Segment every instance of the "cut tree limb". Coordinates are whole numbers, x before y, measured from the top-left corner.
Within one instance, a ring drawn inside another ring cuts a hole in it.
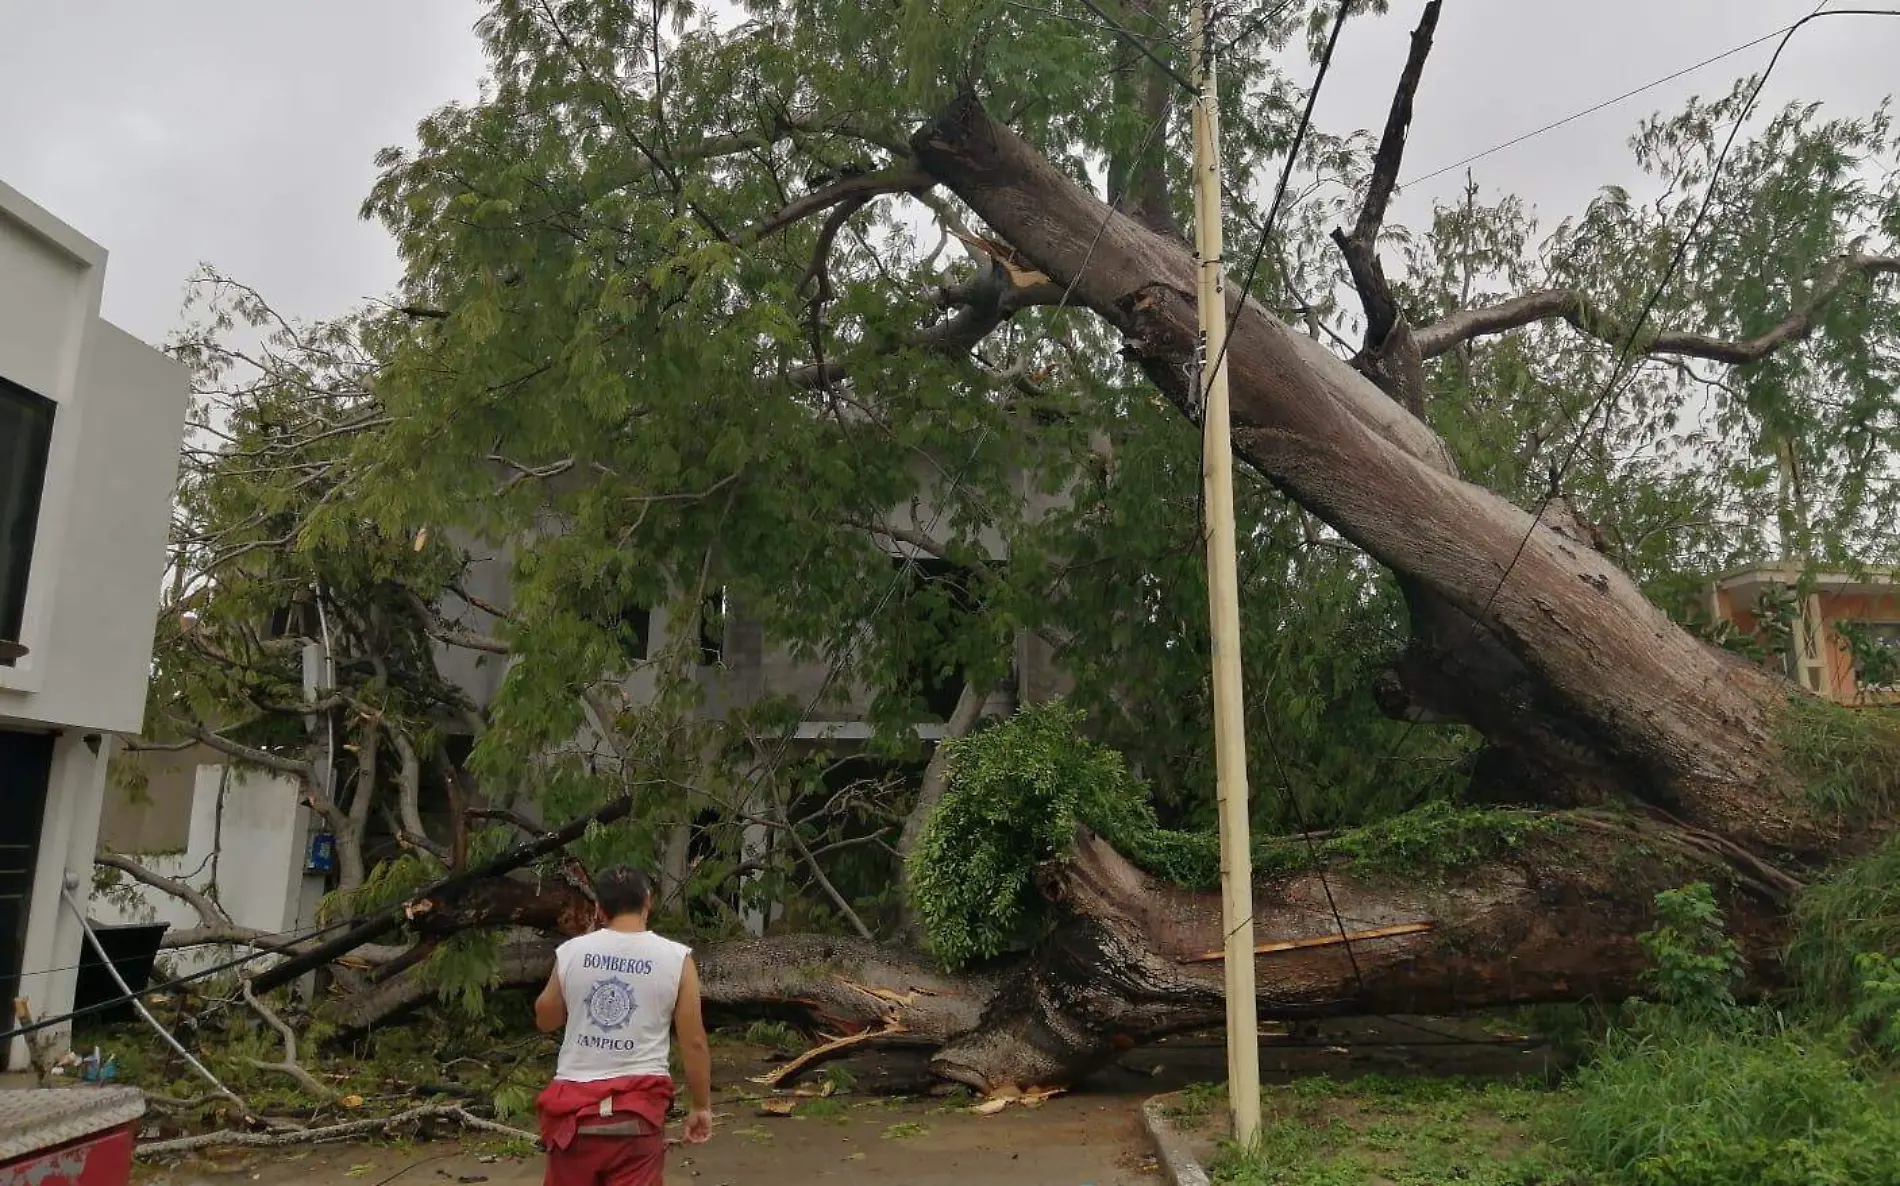
[[[636,796],[630,791],[536,839],[516,846],[475,867],[451,875],[430,884],[405,901],[362,916],[345,932],[261,973],[254,981],[259,992],[283,985],[401,927],[408,918],[408,908],[416,903],[448,896],[463,887],[508,873],[548,854],[564,849],[595,823],[608,824],[629,814]]]

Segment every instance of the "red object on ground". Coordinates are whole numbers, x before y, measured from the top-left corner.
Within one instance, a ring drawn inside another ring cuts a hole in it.
[[[142,1094],[133,1088],[73,1088],[0,1092],[0,1186],[128,1186],[137,1125],[145,1110]]]

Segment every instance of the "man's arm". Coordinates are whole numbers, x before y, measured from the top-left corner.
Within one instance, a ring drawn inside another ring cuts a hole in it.
[[[702,1016],[700,985],[696,964],[689,954],[684,963],[674,1014],[674,1026],[691,1100],[692,1111],[687,1120],[685,1136],[687,1140],[695,1143],[706,1139],[711,1130],[711,1072],[710,1047]]]
[[[564,991],[557,966],[551,973],[549,980],[535,1000],[534,1011],[537,1028],[543,1032],[557,1031],[566,1025],[567,1017]]]

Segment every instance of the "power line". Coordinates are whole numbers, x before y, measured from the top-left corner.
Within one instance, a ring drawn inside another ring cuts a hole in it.
[[[1528,141],[1752,48],[1779,37],[1786,38],[1803,25],[1817,18],[1833,16],[1900,16],[1900,9],[1832,9],[1813,13],[1790,25],[1774,30],[1656,79],[1471,155],[1451,164],[1400,182],[1401,188],[1415,185],[1463,168],[1475,162]]]
[[[158,955],[162,957],[167,953],[206,947],[244,947],[261,946],[269,954],[280,954],[283,948],[302,942],[322,932],[320,928],[307,929],[299,927],[272,932],[260,932],[243,939],[212,939],[186,946],[159,949]],[[23,970],[18,974],[21,980],[79,970],[89,966],[84,960],[78,963],[33,970]],[[271,942],[282,940],[271,947]]]
[[[1197,88],[1171,64],[1154,51],[1144,40],[1120,24],[1094,0],[1079,0],[1082,4],[1098,17],[1106,27],[1152,62],[1179,86],[1189,93],[1197,93]]]
[[[1792,31],[1797,25],[1791,25],[1767,33],[1639,86],[1543,125],[1430,172],[1400,182],[1402,188],[1422,183],[1461,169],[1477,161],[1506,150],[1644,93]]]
[[[1210,375],[1218,373],[1240,321],[1245,315],[1247,296],[1274,230],[1276,219],[1310,124],[1316,102],[1327,75],[1340,35],[1351,8],[1351,0],[1341,0],[1300,119],[1244,279],[1239,289],[1240,299],[1239,311],[1230,324],[1209,370]]]

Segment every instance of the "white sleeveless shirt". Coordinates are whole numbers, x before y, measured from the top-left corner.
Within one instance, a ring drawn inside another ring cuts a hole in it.
[[[692,949],[649,931],[625,932],[603,929],[565,941],[557,948],[556,963],[568,1016],[555,1074],[561,1080],[588,1082],[630,1075],[669,1075],[669,1042],[672,1019],[685,962]]]

